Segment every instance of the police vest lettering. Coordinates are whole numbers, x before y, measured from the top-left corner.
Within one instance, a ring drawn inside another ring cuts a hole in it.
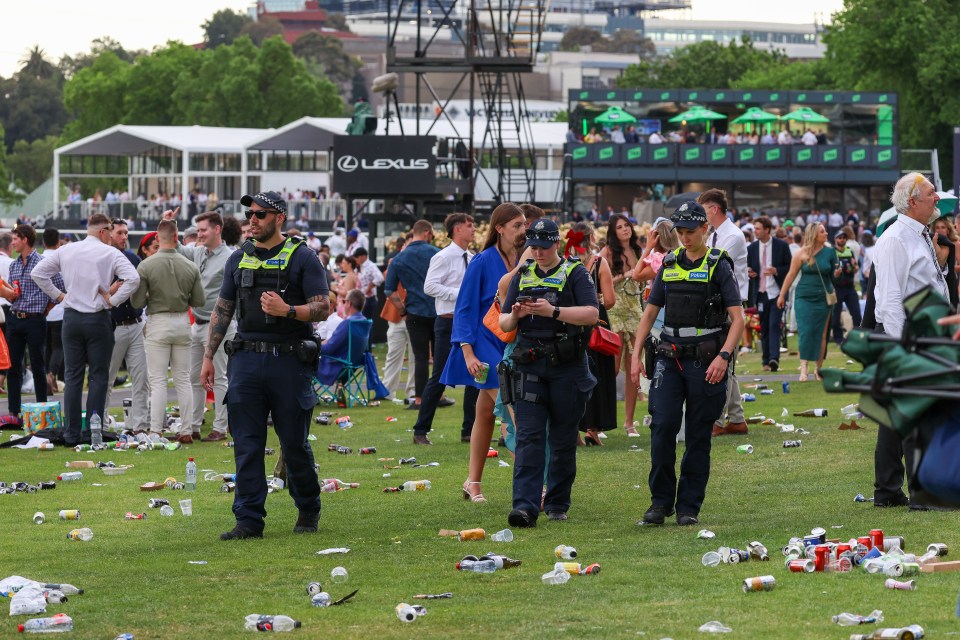
[[[562,307],[573,306],[573,293],[563,291],[571,273],[583,264],[577,259],[566,259],[561,262],[560,267],[550,275],[541,278],[536,272],[536,263],[531,260],[520,270],[519,294],[535,296],[546,300],[553,305]],[[519,332],[526,337],[541,339],[552,338],[559,334],[572,333],[580,334],[581,329],[554,319],[537,316],[531,316],[520,320]]]
[[[281,337],[296,337],[309,332],[307,323],[284,317],[268,316],[263,312],[260,300],[264,292],[271,291],[278,293],[288,305],[301,305],[307,303],[301,286],[289,282],[289,268],[294,252],[301,246],[301,239],[288,238],[276,256],[261,261],[253,251],[245,251],[238,265],[238,329],[242,332],[257,332],[277,334]]]
[[[673,254],[669,254],[664,258],[662,277],[665,296],[665,325],[674,328],[690,328],[709,329],[722,327],[726,318],[726,314],[719,289],[711,286],[717,265],[722,258],[729,259],[724,250],[715,248],[711,249],[695,268],[687,269],[680,265],[680,259],[684,254],[685,249],[679,248]]]

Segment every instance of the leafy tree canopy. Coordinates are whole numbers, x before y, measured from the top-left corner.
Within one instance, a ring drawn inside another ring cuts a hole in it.
[[[245,13],[228,9],[224,9],[214,13],[210,19],[204,22],[202,26],[205,35],[204,39],[205,45],[209,48],[215,48],[222,45],[230,44],[239,37],[245,27],[254,21]]]

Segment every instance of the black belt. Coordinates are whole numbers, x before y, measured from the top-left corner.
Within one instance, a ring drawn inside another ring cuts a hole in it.
[[[258,353],[271,353],[275,355],[296,353],[298,346],[298,342],[288,343],[275,343],[259,341],[235,340],[231,342],[234,351],[250,351]]]
[[[198,318],[195,317],[195,324],[199,326],[205,325],[209,323],[209,320],[202,320]]]
[[[130,318],[123,320],[115,321],[115,326],[128,326],[143,322],[142,317],[138,317],[134,318]]]
[[[656,346],[656,354],[675,359],[682,358],[694,358],[698,357],[698,347],[697,343],[691,343],[679,345],[673,343],[661,342]]]
[[[42,313],[31,313],[25,312],[13,311],[12,314],[16,317],[20,319],[37,318],[41,318],[46,316]]]

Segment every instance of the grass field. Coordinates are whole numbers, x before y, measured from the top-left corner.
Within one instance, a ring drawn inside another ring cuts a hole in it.
[[[907,551],[922,553],[928,542],[946,542],[954,555],[960,546],[957,514],[886,509],[853,503],[856,492],[871,496],[876,425],[864,420],[862,431],[838,431],[840,407],[856,400],[852,395],[825,395],[818,383],[791,383],[791,395],[776,393],[745,404],[746,411],[779,418],[782,406],[795,411],[822,405],[830,410],[828,419],[791,418],[794,425],[809,430],[800,449],[782,449],[783,435],[773,426],[751,426],[751,434],[713,439],[712,473],[700,522],[718,536],[712,541],[696,539],[697,528],[635,526],[648,504],[649,435],[628,439],[621,429],[610,433],[604,447],[581,448],[569,522],[554,523],[542,518],[535,530],[516,530],[514,543],[464,542],[436,536],[439,529],[484,528],[490,533],[505,528],[511,497],[512,460],[501,450],[511,469],[489,460],[483,482],[488,504],[464,502],[459,490],[466,473],[467,446],[459,442],[460,405],[439,411],[431,447],[413,447],[410,430],[416,413],[392,404],[350,410],[353,429],[313,425],[315,453],[323,476],[361,483],[360,489],[324,495],[320,531],[312,536],[291,533],[297,513],[285,491],[269,496],[266,539],[221,543],[217,534],[232,527],[231,495],[219,492],[220,482],[203,482],[192,496],[194,516],[165,518],[147,507],[149,497],[184,498],[183,491],[140,492],[140,483],[182,477],[187,456],[195,456],[200,470],[233,471],[232,451],[216,443],[191,445],[175,452],[77,454],[63,449],[48,452],[0,450],[0,481],[53,479],[70,459],[95,459],[135,465],[125,476],[104,477],[98,469],[84,471],[85,479],[32,495],[0,495],[0,574],[76,584],[87,592],[47,609],[74,617],[76,638],[109,638],[126,631],[138,638],[227,638],[247,636],[242,619],[249,613],[282,613],[304,622],[295,635],[314,638],[480,638],[487,637],[694,638],[701,623],[719,619],[741,638],[847,638],[853,630],[831,623],[832,614],[884,610],[885,626],[923,625],[929,638],[960,632],[956,611],[960,573],[922,574],[916,592],[886,591],[882,574],[788,574],[779,551],[789,538],[822,525],[831,537],[847,539],[876,528],[905,537]],[[561,543],[578,547],[581,562],[602,564],[600,575],[575,577],[563,586],[545,586],[539,577],[553,566],[553,547]],[[704,568],[700,555],[721,545],[743,548],[754,539],[769,547],[772,561]],[[524,561],[522,567],[489,575],[458,573],[453,566],[462,556],[493,550]],[[316,579],[336,598],[359,587],[359,594],[344,607],[312,608],[304,587]],[[96,537],[86,544],[65,539],[74,524],[57,520],[58,509],[77,508]],[[398,602],[425,603],[429,614],[406,626],[392,611]],[[773,592],[743,594],[741,579],[768,573],[777,578]],[[430,492],[384,494],[381,489],[425,477],[433,482]],[[384,469],[380,456],[440,462],[440,467]],[[328,443],[379,448],[376,456],[339,455],[325,451]],[[747,355],[739,366],[742,384],[751,384],[760,369],[757,355]],[[339,564],[350,570],[347,584],[332,584],[329,571]],[[0,638],[14,637],[21,618],[8,618],[0,627]],[[413,601],[414,594],[453,592],[451,600]],[[344,546],[352,550],[346,555],[318,556],[316,550]],[[149,513],[145,521],[125,521],[126,511]],[[752,455],[736,454],[737,445],[749,442],[756,448]],[[35,511],[45,512],[48,522],[36,527],[30,520]],[[830,362],[843,365],[845,358],[836,352]],[[795,368],[797,359],[786,357],[784,367]]]

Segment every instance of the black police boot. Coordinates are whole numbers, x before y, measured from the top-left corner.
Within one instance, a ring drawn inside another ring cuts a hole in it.
[[[318,523],[320,515],[319,511],[315,512],[308,512],[300,511],[298,519],[293,530],[296,533],[310,533],[318,531]]]
[[[687,513],[679,513],[678,511],[676,519],[678,525],[683,526],[689,526],[698,524],[699,522],[697,514]]]
[[[660,525],[664,524],[665,518],[668,517],[674,513],[673,509],[657,505],[651,505],[644,514],[641,520],[636,523],[639,525]]]
[[[263,538],[263,533],[237,524],[231,531],[225,532],[220,535],[220,539],[225,541],[230,540],[253,538]]]
[[[508,515],[508,522],[511,526],[521,528],[531,528],[536,527],[537,518],[528,512],[520,509],[513,509]]]

